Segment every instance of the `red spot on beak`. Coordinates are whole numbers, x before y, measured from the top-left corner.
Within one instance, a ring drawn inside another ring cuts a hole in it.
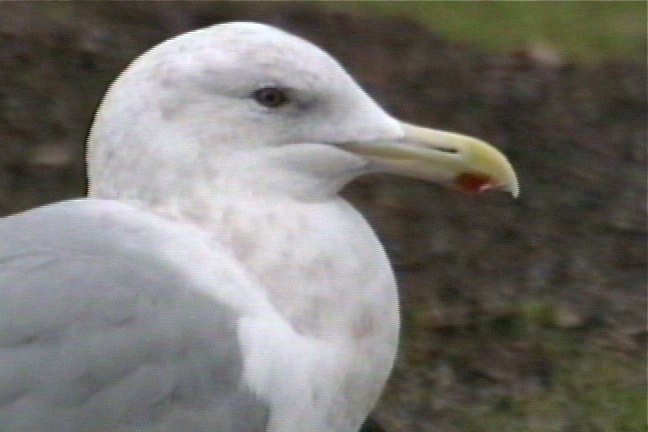
[[[489,176],[481,174],[467,173],[462,173],[455,178],[454,183],[462,190],[473,193],[480,193],[495,188],[497,183]]]

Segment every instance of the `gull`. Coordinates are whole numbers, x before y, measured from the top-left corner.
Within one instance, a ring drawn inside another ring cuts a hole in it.
[[[349,181],[366,173],[387,172],[477,191],[494,188],[518,194],[517,176],[506,158],[493,147],[475,138],[411,125],[394,119],[375,103],[331,56],[309,42],[275,28],[257,23],[233,22],[193,31],[164,42],[140,56],[113,82],[98,109],[87,141],[88,197],[55,203],[0,219],[0,429],[6,432],[149,432],[174,431],[213,432],[356,432],[375,404],[392,368],[397,349],[399,318],[397,287],[385,250],[364,218],[338,194]]]

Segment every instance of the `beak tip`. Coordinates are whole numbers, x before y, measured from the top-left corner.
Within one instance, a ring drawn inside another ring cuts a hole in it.
[[[516,199],[518,198],[520,194],[520,190],[519,181],[517,176],[514,170],[511,165],[511,173],[509,185],[509,190],[512,196]],[[510,162],[509,165],[510,167]]]
[[[519,185],[517,177],[516,177],[514,173],[512,177],[506,184],[506,186],[505,190],[509,192],[512,196],[512,197],[516,199],[519,197],[520,191]]]
[[[520,198],[519,197],[519,189],[516,184],[516,187],[511,189],[510,191],[509,191],[514,199]]]

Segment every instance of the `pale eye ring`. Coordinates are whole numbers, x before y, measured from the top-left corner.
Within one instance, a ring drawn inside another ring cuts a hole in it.
[[[257,103],[265,107],[270,108],[277,108],[289,102],[289,99],[284,90],[278,87],[273,87],[269,86],[260,88],[254,91],[251,96]]]

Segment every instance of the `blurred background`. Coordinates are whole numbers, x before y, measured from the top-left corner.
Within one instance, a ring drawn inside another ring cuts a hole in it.
[[[402,298],[403,336],[397,367],[374,416],[391,432],[460,431],[617,432],[646,431],[646,113],[646,2],[370,2],[30,3],[0,3],[0,215],[84,194],[84,141],[94,110],[108,84],[133,58],[156,43],[190,29],[229,20],[254,20],[274,24],[307,38],[333,53],[390,113],[417,123],[476,135],[498,146],[509,156],[521,179],[521,197],[516,200],[498,193],[474,197],[411,180],[384,176],[365,177],[355,182],[344,192],[374,224],[396,269]]]

